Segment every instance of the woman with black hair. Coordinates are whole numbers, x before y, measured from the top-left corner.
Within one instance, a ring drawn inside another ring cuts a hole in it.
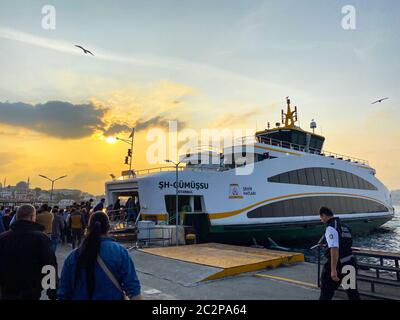
[[[102,212],[95,212],[90,217],[88,229],[88,233],[81,246],[75,250],[66,258],[62,271],[58,293],[58,299],[63,300],[104,300],[141,299],[140,290],[140,285],[133,262],[127,250],[122,246],[107,236],[110,226],[108,216]]]

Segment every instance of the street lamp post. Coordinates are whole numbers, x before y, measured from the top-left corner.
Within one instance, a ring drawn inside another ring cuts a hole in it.
[[[175,163],[174,161],[170,160],[165,160],[165,162],[174,164],[175,165],[176,173],[176,184],[175,188],[176,192],[175,207],[176,214],[175,212],[176,228],[176,246],[180,245],[179,244],[178,240],[179,242],[178,233],[179,223],[178,218],[179,220],[179,216],[178,193],[178,184],[179,186],[178,177],[178,168],[182,161]]]
[[[52,179],[40,174],[39,175],[39,176],[50,181],[51,183],[51,188],[50,199],[50,203],[52,203],[52,200],[54,188],[54,183],[59,180],[64,178],[68,176],[67,175],[61,176],[55,179]]]
[[[116,137],[117,140],[121,141],[130,145],[130,149],[128,149],[128,154],[126,157],[126,159],[125,164],[129,164],[129,171],[131,172],[132,170],[133,147],[134,137],[134,127],[129,137],[131,139],[127,139]],[[129,159],[129,163],[127,161],[128,157]]]

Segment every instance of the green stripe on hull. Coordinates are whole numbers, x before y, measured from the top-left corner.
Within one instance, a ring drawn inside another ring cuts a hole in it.
[[[275,240],[284,241],[291,241],[311,239],[316,238],[320,238],[323,234],[325,227],[322,223],[301,223],[299,224],[279,224],[258,226],[250,225],[226,226],[211,226],[208,236],[209,240],[221,242],[249,242],[254,238],[260,242],[264,241],[269,237]],[[390,217],[385,217],[381,218],[356,220],[342,220],[351,228],[353,235],[366,234],[379,227],[391,219]]]

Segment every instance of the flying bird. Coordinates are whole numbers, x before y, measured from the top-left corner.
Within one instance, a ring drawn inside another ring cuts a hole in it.
[[[90,51],[86,49],[79,45],[75,45],[75,47],[77,47],[83,50],[84,53],[87,54],[89,53],[90,54],[93,56],[95,55]]]
[[[373,102],[372,104],[380,103],[385,100],[390,99],[387,97],[385,98],[383,98]]]

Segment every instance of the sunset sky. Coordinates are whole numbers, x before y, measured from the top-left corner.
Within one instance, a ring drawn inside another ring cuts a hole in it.
[[[13,185],[29,177],[33,187],[49,188],[49,182],[39,178],[38,174],[56,177],[67,174],[67,178],[57,184],[56,188],[76,188],[97,194],[104,193],[104,183],[111,173],[117,175],[126,168],[123,163],[127,145],[120,142],[109,144],[105,139],[111,136],[129,137],[128,127],[136,126],[134,168],[141,169],[149,167],[145,157],[147,145],[146,134],[151,128],[165,128],[168,120],[178,120],[181,128],[265,128],[267,121],[274,123],[280,120],[280,111],[288,95],[298,107],[300,124],[306,130],[312,118],[318,122],[317,132],[326,136],[325,149],[335,152],[368,160],[377,171],[377,176],[391,189],[400,189],[400,81],[400,2],[396,0],[345,0],[289,0],[263,1],[233,0],[85,1],[43,1],[1,0],[0,5],[0,181]],[[356,30],[344,30],[341,25],[343,5],[352,4],[357,12]],[[56,10],[56,30],[42,29],[42,6],[52,4]],[[85,55],[74,44],[79,44],[92,51],[96,56]],[[384,103],[371,105],[371,101],[389,96]]]

